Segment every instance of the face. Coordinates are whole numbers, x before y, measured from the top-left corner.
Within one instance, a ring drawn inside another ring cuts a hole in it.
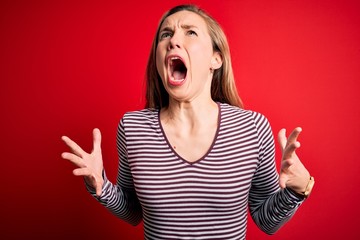
[[[178,101],[190,101],[199,97],[206,98],[211,98],[210,90],[212,77],[212,70],[221,67],[221,57],[219,53],[213,51],[212,43],[205,20],[197,14],[189,11],[180,11],[166,18],[160,28],[158,39],[159,39],[156,51],[156,64],[158,72],[162,80],[164,86],[170,96],[170,100],[174,99]]]

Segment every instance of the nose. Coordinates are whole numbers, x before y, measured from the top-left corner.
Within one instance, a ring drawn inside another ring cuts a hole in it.
[[[174,33],[172,37],[171,37],[168,45],[168,49],[169,51],[177,48],[181,48],[182,42],[181,38],[178,33]]]

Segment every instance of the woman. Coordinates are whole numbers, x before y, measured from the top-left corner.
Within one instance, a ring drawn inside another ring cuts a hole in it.
[[[274,156],[274,145],[271,128],[266,118],[258,113],[242,109],[242,104],[235,87],[228,45],[225,35],[217,22],[202,10],[192,5],[182,5],[172,9],[164,15],[160,22],[153,44],[147,67],[147,99],[146,108],[140,111],[126,113],[119,123],[117,138],[117,145],[119,156],[119,166],[117,183],[113,184],[107,179],[103,166],[100,147],[101,139],[100,130],[93,129],[94,148],[91,154],[86,153],[74,142],[67,137],[62,138],[74,153],[63,153],[62,157],[74,163],[78,168],[73,171],[76,176],[84,176],[87,188],[103,205],[120,218],[134,225],[144,220],[145,239],[245,239],[248,205],[252,217],[258,226],[266,233],[273,234],[290,218],[311,191],[314,181],[294,151],[301,145],[296,140],[302,128],[296,128],[286,140],[284,129],[279,132],[279,140],[283,154],[280,175],[276,171]]]

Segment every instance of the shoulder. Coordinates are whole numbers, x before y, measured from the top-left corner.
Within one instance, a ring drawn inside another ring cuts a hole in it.
[[[260,136],[265,132],[271,132],[271,127],[269,122],[267,118],[262,114],[258,112],[250,110],[246,110],[238,107],[223,103],[220,104],[221,110],[221,121],[223,125],[231,128],[236,126],[240,126],[247,129],[254,129]]]
[[[224,103],[220,103],[221,111],[221,116],[223,120],[231,119],[233,118],[239,120],[250,121],[254,121],[252,122],[257,123],[263,121],[267,121],[267,118],[262,114],[258,112],[244,109],[234,106]]]
[[[122,118],[122,121],[125,123],[137,122],[141,123],[157,121],[158,117],[158,113],[159,113],[158,109],[147,108],[145,109],[134,111],[126,112]]]
[[[133,129],[139,131],[151,128],[158,128],[159,124],[158,121],[158,117],[159,111],[160,110],[156,109],[147,108],[147,109],[126,112],[121,119],[119,124],[119,128],[124,129]]]

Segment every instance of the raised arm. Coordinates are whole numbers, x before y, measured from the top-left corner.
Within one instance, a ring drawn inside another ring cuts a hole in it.
[[[280,179],[275,166],[275,159],[274,142],[270,126],[266,118],[259,114],[255,114],[254,117],[259,134],[260,151],[259,160],[259,165],[253,179],[249,195],[249,204],[251,216],[258,227],[268,234],[273,234],[291,218],[301,204],[305,199],[302,193],[305,190],[307,183],[305,179],[309,177],[308,173],[295,154],[295,150],[300,146],[296,139],[301,130],[297,127],[287,140],[283,129],[279,132],[283,154],[282,164],[280,172]]]
[[[278,138],[282,153],[281,167],[280,172],[280,178],[279,183],[281,188],[289,188],[301,195],[305,195],[303,196],[307,198],[311,191],[314,184],[314,178],[311,176],[298,157],[295,150],[299,148],[300,144],[297,139],[302,130],[300,127],[296,127],[291,133],[287,139],[286,136],[286,129],[281,129],[278,135]]]
[[[132,185],[127,185],[128,182],[132,182],[131,173],[125,171],[129,169],[127,165],[127,157],[125,144],[125,140],[120,142],[118,140],[118,150],[120,143],[122,151],[119,151],[120,162],[123,162],[121,167],[119,163],[119,175],[117,179],[117,183],[113,184],[107,179],[103,165],[101,150],[101,134],[99,129],[93,129],[93,149],[91,153],[87,153],[77,144],[69,138],[65,136],[62,137],[63,141],[67,144],[73,153],[67,152],[62,153],[62,157],[70,161],[78,167],[72,172],[77,176],[83,176],[88,190],[102,205],[115,215],[120,218],[133,225],[137,225],[142,219],[142,210],[138,200],[134,189]],[[123,128],[119,124],[118,139],[120,135],[124,136]],[[122,172],[125,176],[119,176]]]
[[[62,153],[62,158],[66,159],[73,163],[77,168],[72,171],[75,176],[83,176],[87,184],[95,189],[96,189],[96,195],[99,196],[101,195],[102,189],[104,182],[102,175],[103,169],[103,163],[101,149],[101,134],[99,129],[93,129],[93,151],[90,153],[85,152],[81,147],[67,136],[63,136],[62,139],[70,149],[73,153],[67,152]]]

